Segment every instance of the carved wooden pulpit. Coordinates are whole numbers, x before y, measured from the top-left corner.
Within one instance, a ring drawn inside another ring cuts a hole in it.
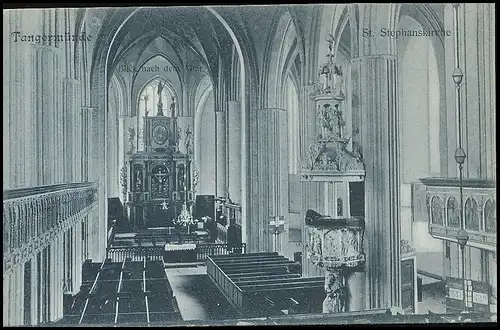
[[[311,262],[325,269],[325,289],[327,296],[322,310],[326,313],[347,311],[351,309],[348,304],[355,309],[361,309],[359,299],[348,300],[349,294],[344,271],[349,268],[359,273],[363,270],[365,255],[363,251],[364,216],[364,189],[365,167],[358,135],[359,131],[353,125],[351,107],[344,107],[345,96],[342,90],[342,70],[334,61],[333,38],[328,40],[330,52],[327,56],[329,61],[320,68],[320,74],[324,73],[330,75],[332,79],[327,79],[325,84],[318,83],[310,97],[314,101],[315,125],[315,138],[309,146],[309,150],[302,164],[301,173],[303,181],[314,182],[324,199],[318,204],[316,200],[314,205],[324,205],[320,211],[324,215],[309,209],[306,214],[306,236],[308,240],[304,251]],[[352,282],[354,272],[350,272],[349,279],[351,288],[360,288],[361,279]]]
[[[325,269],[325,287],[326,297],[323,304],[323,313],[343,312],[348,310],[348,302],[349,293],[343,273],[346,268],[356,268],[365,264],[365,255],[363,251],[363,237],[365,224],[363,219],[352,218],[346,219],[333,219],[330,217],[322,215],[312,210],[308,210],[305,217],[306,225],[309,229],[307,256],[313,263]]]

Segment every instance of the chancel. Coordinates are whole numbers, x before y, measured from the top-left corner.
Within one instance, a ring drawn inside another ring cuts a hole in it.
[[[406,323],[492,322],[497,314],[495,17],[494,4],[363,4],[250,6],[67,8],[4,10],[3,325],[92,326],[168,326],[172,325]]]

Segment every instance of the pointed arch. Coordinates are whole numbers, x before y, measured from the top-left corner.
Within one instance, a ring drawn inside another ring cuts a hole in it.
[[[297,33],[295,29],[294,22],[288,10],[279,12],[279,19],[275,25],[273,33],[270,32],[264,54],[264,64],[263,74],[261,80],[261,98],[262,108],[281,108],[280,96],[286,73],[288,70],[291,62],[290,57],[294,57],[295,48],[297,47]]]

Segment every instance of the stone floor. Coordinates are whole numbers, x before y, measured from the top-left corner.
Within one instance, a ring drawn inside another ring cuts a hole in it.
[[[237,313],[232,306],[230,306],[226,299],[219,291],[211,281],[206,273],[206,266],[200,266],[196,267],[166,268],[166,273],[176,299],[182,317],[184,321],[195,320],[213,320],[234,319],[238,317]]]

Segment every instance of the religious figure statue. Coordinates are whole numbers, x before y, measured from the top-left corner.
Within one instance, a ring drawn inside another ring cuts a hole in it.
[[[334,65],[333,76],[333,83],[335,91],[335,94],[339,96],[343,96],[343,81],[344,83],[342,68],[341,66]]]
[[[171,117],[174,118],[175,118],[176,114],[175,113],[175,108],[176,104],[175,101],[175,97],[172,97],[171,99],[171,103],[170,107]]]
[[[343,117],[343,113],[342,112],[339,108],[339,104],[335,104],[334,116],[335,116],[337,124],[337,133],[338,137],[342,138],[343,136],[343,128],[345,127],[346,123]]]
[[[133,127],[129,127],[128,130],[128,140],[130,147],[129,153],[132,153],[134,150],[134,145],[135,133],[135,129]]]
[[[120,180],[122,197],[124,202],[126,201],[127,189],[127,168],[124,166],[122,166],[120,170]]]
[[[193,152],[193,134],[189,126],[186,129],[185,146],[187,155],[188,154],[192,154]]]
[[[159,98],[158,105],[158,109],[157,116],[163,116],[163,108],[162,110],[163,105],[162,100],[162,91],[164,87],[161,81],[160,81],[157,88],[157,93]]]
[[[336,273],[336,274],[328,270],[325,275],[325,289],[327,296],[323,303],[323,313],[333,313],[344,312],[346,311],[347,299],[348,295],[347,288],[342,283],[342,276],[340,276],[340,272]]]
[[[326,56],[328,60],[320,66],[319,76],[324,76],[322,86],[323,84],[323,92],[331,92],[332,87],[332,76],[334,73],[334,61],[335,57],[334,52],[334,47],[335,39],[331,33],[326,40],[329,50]]]
[[[142,191],[142,171],[138,168],[137,167],[135,175],[136,177],[136,191]]]
[[[321,130],[321,138],[325,138],[333,132],[335,128],[334,123],[335,118],[334,117],[334,112],[332,109],[330,104],[324,104],[323,108],[319,107],[318,112],[318,117]]]
[[[145,117],[148,117],[149,111],[150,110],[145,110]]]

